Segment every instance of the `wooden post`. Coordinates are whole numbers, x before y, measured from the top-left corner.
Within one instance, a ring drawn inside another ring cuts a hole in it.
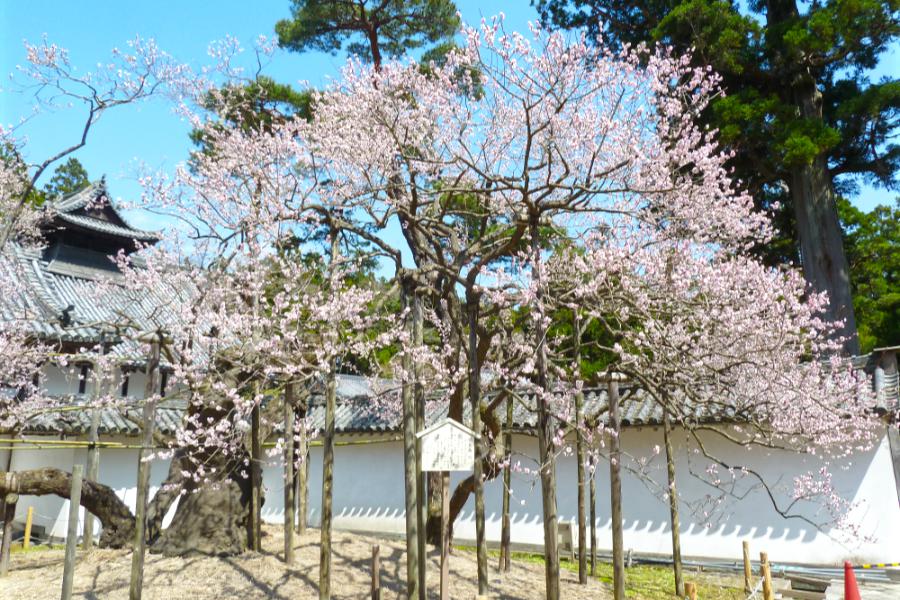
[[[505,459],[507,463],[503,473],[501,525],[501,538],[499,568],[500,572],[508,572],[511,566],[510,547],[511,534],[510,509],[511,468],[513,413],[513,398],[511,394],[507,401],[506,414],[506,428],[503,434]]]
[[[333,483],[334,451],[336,401],[336,385],[335,360],[330,363],[326,381],[325,398],[325,421],[323,445],[321,514],[320,545],[319,594],[320,600],[331,600],[331,559]]]
[[[70,600],[72,596],[77,540],[78,522],[82,487],[83,465],[78,464],[73,466],[69,499],[70,501],[68,526],[67,530],[61,598],[63,600]]]
[[[426,475],[422,468],[422,456],[421,439],[416,436],[416,487],[418,543],[418,554],[419,600],[426,600],[426,540],[425,529],[427,518],[426,489],[425,480]],[[421,382],[421,371],[418,362],[414,362],[414,394],[416,433],[425,430],[425,403],[424,388]],[[418,347],[423,344],[423,323],[422,300],[420,294],[414,292],[413,299],[412,324],[413,344]]]
[[[293,383],[287,383],[284,392],[284,422],[283,426],[285,439],[284,456],[284,552],[286,564],[292,564],[294,560],[294,542],[293,538],[294,530],[294,462],[295,457],[294,448],[294,404]]]
[[[12,531],[12,526],[15,515],[16,507],[18,499],[18,494],[14,491],[6,494],[3,498],[3,515],[4,521],[2,545],[0,545],[0,577],[6,576],[9,572]],[[7,490],[16,490],[17,486],[14,474],[7,472],[5,475],[5,486]]]
[[[31,538],[31,533],[33,521],[34,508],[30,505],[27,510],[25,528],[23,542],[23,548],[27,550],[30,546]]]
[[[620,471],[621,453],[619,435],[621,431],[620,423],[618,382],[611,380],[608,384],[609,419],[611,431],[610,438],[610,471],[613,565],[614,600],[625,600],[625,580],[623,546],[622,500]]]
[[[675,457],[671,439],[672,426],[667,406],[663,408],[664,431],[664,443],[666,455],[670,517],[674,579],[675,583],[675,595],[684,596],[683,575],[683,568],[680,541],[680,521],[677,489],[676,484]]]
[[[412,382],[404,381],[401,388],[404,473],[405,522],[406,544],[406,597],[410,600],[419,600],[419,533],[418,523],[419,519],[417,494],[418,488],[417,456],[416,417],[415,396]],[[412,283],[405,274],[401,279],[401,295],[404,308],[413,310],[414,306]],[[403,371],[408,374],[414,372],[413,358],[409,352],[405,352],[402,359]],[[414,337],[412,319],[410,313],[405,324],[409,332],[410,338]]]
[[[585,454],[582,434],[584,394],[579,390],[575,396],[575,425],[576,447],[577,477],[577,508],[578,552],[578,571],[579,583],[583,585],[587,583],[588,572],[587,567],[587,558],[586,501]],[[580,345],[581,339],[581,321],[577,308],[574,312],[574,342],[575,354],[574,367],[576,380],[580,378],[581,351]]]
[[[147,379],[143,406],[142,445],[139,455],[135,518],[135,529],[129,591],[129,600],[140,600],[142,596],[144,557],[146,546],[146,518],[151,470],[151,465],[148,459],[154,444],[155,413],[156,407],[155,395],[158,387],[161,335],[151,342],[151,348],[146,367]]]
[[[760,574],[763,579],[763,600],[774,600],[774,595],[772,585],[770,566],[768,560],[767,552],[760,552]]]
[[[748,595],[752,590],[752,574],[750,558],[750,553],[749,542],[745,540],[742,544],[743,550],[744,583],[744,590]]]
[[[99,478],[99,472],[100,450],[97,444],[99,440],[100,410],[96,405],[102,396],[103,390],[104,373],[102,369],[102,364],[106,349],[105,333],[101,331],[101,337],[99,353],[100,359],[91,371],[96,374],[94,385],[92,391],[92,398],[95,405],[91,412],[91,423],[89,433],[89,440],[87,468],[86,478],[90,481],[98,482]],[[94,517],[89,511],[85,511],[83,534],[83,547],[86,551],[91,549],[93,545],[94,523]]]
[[[308,518],[308,484],[309,466],[308,435],[306,423],[307,410],[306,405],[306,399],[300,405],[298,417],[299,421],[299,443],[296,451],[301,463],[296,473],[297,487],[295,500],[297,503],[297,523],[296,532],[301,535],[306,533]]]
[[[250,464],[251,504],[249,518],[251,528],[250,549],[257,552],[261,551],[261,526],[262,480],[261,467],[262,453],[260,435],[260,406],[256,403],[251,410],[251,451]],[[253,386],[255,397],[257,390],[257,385]]]
[[[440,600],[449,600],[449,561],[450,539],[449,531],[450,495],[450,475],[448,471],[443,471],[441,475],[442,486],[441,487],[441,552],[440,575]]]
[[[557,423],[551,411],[547,397],[550,386],[544,316],[542,312],[544,284],[542,270],[540,234],[540,214],[533,210],[529,215],[529,228],[530,246],[533,258],[532,267],[533,280],[537,282],[534,301],[537,311],[533,329],[533,339],[535,359],[535,373],[538,447],[544,541],[545,583],[545,600],[557,600],[561,599],[560,588],[560,565],[559,554],[556,467],[554,441],[557,429]]]
[[[371,600],[380,600],[381,596],[380,583],[380,546],[376,544],[372,546],[372,571],[371,575],[372,579],[371,584]]]
[[[590,517],[590,576],[596,576],[597,541],[596,530],[596,481],[595,477],[596,465],[595,459],[591,455],[591,471],[589,489],[590,507],[589,511]]]
[[[469,346],[468,350],[469,368],[469,391],[472,414],[472,429],[479,437],[475,438],[473,472],[475,503],[476,553],[478,584],[478,593],[483,595],[488,593],[487,548],[485,534],[485,510],[484,501],[483,462],[484,448],[481,434],[480,391],[481,381],[477,342],[477,328],[481,297],[469,288],[466,297],[469,326]]]
[[[695,583],[691,582],[684,583],[684,592],[685,596],[691,600],[697,600],[697,588]]]

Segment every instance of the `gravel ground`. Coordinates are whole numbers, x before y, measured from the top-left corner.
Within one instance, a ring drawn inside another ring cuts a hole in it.
[[[293,600],[318,597],[319,531],[313,529],[296,541],[296,563],[289,569],[282,563],[283,539],[281,528],[266,527],[262,552],[227,558],[165,558],[149,554],[146,559],[143,596],[144,600],[205,599],[273,599]],[[402,542],[343,532],[334,532],[332,592],[335,599],[361,599],[369,597],[371,580],[370,567],[372,544],[380,543],[382,596],[385,600],[406,597],[400,593],[405,581],[405,548]],[[10,575],[0,581],[0,596],[3,600],[58,598],[61,590],[63,555],[61,549],[13,554]],[[127,599],[131,558],[131,552],[118,550],[95,550],[87,554],[79,553],[74,582],[74,598],[88,600]],[[500,574],[492,563],[489,573],[492,597],[514,600],[542,600],[544,596],[544,574],[542,565],[513,561],[510,573]],[[458,551],[451,556],[450,597],[456,599],[472,599],[477,589],[475,553]],[[595,580],[579,587],[575,573],[562,571],[562,597],[568,600],[604,600],[611,597],[609,587]],[[439,598],[439,553],[429,552],[427,570],[429,598]]]

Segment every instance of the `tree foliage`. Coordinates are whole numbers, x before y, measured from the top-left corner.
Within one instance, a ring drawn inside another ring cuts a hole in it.
[[[298,52],[317,50],[334,54],[342,50],[374,64],[378,68],[386,57],[396,58],[409,51],[432,46],[431,50],[451,47],[453,35],[458,31],[459,21],[454,3],[449,0],[292,0],[292,18],[279,21],[275,26],[281,46]]]
[[[678,53],[692,52],[694,64],[708,64],[722,76],[726,94],[714,100],[701,119],[719,130],[719,140],[737,153],[732,162],[737,177],[747,185],[761,207],[772,208],[776,201],[789,207],[787,168],[798,163],[808,163],[821,152],[827,153],[829,172],[838,190],[853,194],[860,182],[894,188],[899,184],[900,147],[893,139],[900,125],[900,81],[891,77],[873,81],[871,71],[900,31],[900,4],[895,0],[831,0],[806,6],[802,13],[794,0],[752,1],[746,9],[740,3],[727,0],[630,0],[623,2],[604,0],[533,0],[545,23],[564,28],[586,27],[592,35],[602,34],[612,44],[659,42],[671,45]],[[822,120],[800,118],[790,84],[808,73],[822,92]],[[796,244],[784,243],[767,248],[770,260],[796,259]],[[783,223],[782,232],[788,241],[791,236],[790,223]]]
[[[860,341],[863,351],[867,352],[876,347],[894,345],[900,340],[900,199],[896,200],[893,206],[881,205],[867,213],[855,207],[845,199],[840,199],[838,207],[844,229],[845,244],[853,278],[853,300],[858,314]]]
[[[897,189],[900,166],[900,146],[895,142],[900,122],[900,81],[891,75],[876,80],[872,72],[900,32],[900,3],[896,0],[830,0],[804,4],[793,0],[752,0],[747,4],[729,0],[533,0],[545,24],[565,28],[582,27],[613,45],[659,42],[671,46],[676,54],[691,53],[694,65],[708,65],[721,75],[725,94],[715,99],[701,115],[701,122],[719,131],[718,141],[735,154],[730,163],[735,175],[752,194],[758,207],[773,212],[779,236],[756,250],[770,264],[802,260],[805,274],[813,289],[827,292],[832,300],[831,317],[846,320],[847,351],[857,352],[849,280],[862,275],[849,273],[841,244],[835,196],[853,196],[861,183]]]

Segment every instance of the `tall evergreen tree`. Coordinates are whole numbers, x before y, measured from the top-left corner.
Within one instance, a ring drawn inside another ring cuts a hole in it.
[[[70,157],[66,162],[56,168],[49,182],[43,187],[42,192],[43,196],[47,199],[52,199],[59,196],[65,196],[81,190],[87,187],[90,183],[88,172],[77,158]]]
[[[427,47],[432,54],[447,49],[452,43],[452,38],[459,26],[456,7],[451,0],[292,0],[292,18],[279,21],[275,26],[281,46],[298,52],[316,50],[335,53],[343,49],[365,60],[370,60],[377,69],[385,57],[397,57],[409,51]]]
[[[614,43],[661,42],[672,45],[678,52],[692,51],[695,64],[709,64],[721,74],[726,95],[715,100],[702,117],[708,125],[719,129],[719,139],[736,154],[732,162],[736,175],[749,189],[761,208],[779,210],[780,239],[760,251],[773,263],[799,258],[812,288],[827,292],[832,300],[831,317],[847,319],[844,334],[852,337],[846,348],[853,353],[859,350],[846,254],[843,248],[835,194],[853,194],[861,182],[897,189],[900,147],[893,141],[900,127],[900,81],[889,76],[875,82],[871,72],[900,31],[900,0],[827,0],[805,4],[792,0],[751,0],[747,4],[726,0],[533,0],[545,24],[565,28],[584,27]]]

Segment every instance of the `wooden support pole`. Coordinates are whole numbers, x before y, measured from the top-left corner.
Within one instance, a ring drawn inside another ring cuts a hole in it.
[[[380,546],[376,543],[372,548],[371,598],[371,600],[380,600],[381,596],[380,583]]]
[[[261,523],[262,485],[261,460],[262,460],[260,421],[260,408],[257,403],[251,410],[251,448],[250,469],[251,491],[251,504],[249,517],[251,526],[250,549],[257,552],[261,551]],[[254,384],[254,396],[257,389]]]
[[[91,371],[96,375],[92,391],[92,401],[96,405],[92,407],[90,424],[87,469],[86,478],[90,481],[99,482],[99,474],[100,450],[97,444],[99,440],[100,410],[97,405],[103,394],[104,373],[102,369],[106,348],[105,334],[101,332],[101,337],[99,353],[101,359],[95,363]],[[83,548],[87,551],[93,547],[94,525],[94,516],[86,510],[84,522],[83,537]]]
[[[578,571],[579,583],[583,585],[587,583],[588,572],[587,557],[586,507],[585,452],[582,432],[584,396],[583,392],[579,390],[575,396],[575,425],[576,447],[577,477],[577,513],[578,547]],[[574,359],[574,374],[576,379],[580,379],[581,349],[581,318],[576,308],[573,321],[575,354]]]
[[[672,427],[668,408],[664,406],[664,442],[666,455],[668,491],[672,545],[673,568],[675,585],[675,594],[680,597],[684,595],[683,574],[683,567],[680,542],[680,522],[677,487],[676,482],[675,455],[671,439]]]
[[[480,296],[469,289],[466,298],[468,315],[469,337],[468,357],[469,361],[469,392],[472,414],[472,429],[477,435],[474,444],[473,477],[474,482],[476,541],[476,557],[479,594],[488,594],[487,548],[486,541],[483,469],[484,443],[481,434],[481,368],[478,357],[478,340],[477,335],[480,304]]]
[[[295,457],[294,446],[294,389],[292,383],[287,383],[284,392],[284,422],[283,426],[285,439],[284,456],[284,561],[289,565],[294,562],[294,541],[293,537],[294,531],[294,461]]]
[[[449,600],[449,561],[450,539],[449,531],[450,495],[450,475],[448,471],[442,471],[441,476],[441,551],[440,574],[440,600]]]
[[[23,548],[27,550],[30,546],[31,538],[31,534],[33,522],[34,508],[30,505],[27,510],[26,517],[26,521],[23,542]]]
[[[69,498],[70,502],[64,561],[64,567],[61,596],[61,600],[70,600],[72,597],[76,552],[79,513],[82,487],[83,465],[78,464],[73,466]]]
[[[333,507],[333,482],[335,427],[336,397],[336,381],[335,362],[331,361],[327,376],[325,394],[325,421],[323,447],[321,513],[320,546],[319,584],[319,600],[331,600],[331,551]]]
[[[3,515],[4,522],[2,544],[0,544],[0,577],[6,576],[9,570],[12,535],[12,527],[18,499],[18,493],[11,492],[2,497]],[[16,490],[15,475],[8,472],[5,475],[6,479],[5,483],[6,489]]]
[[[763,579],[763,600],[774,600],[774,594],[772,584],[770,566],[768,560],[768,556],[766,552],[760,552],[760,574]]]
[[[742,544],[743,556],[744,580],[744,590],[748,595],[752,590],[752,573],[750,557],[750,551],[749,542],[745,540]]]
[[[596,464],[593,455],[591,458],[591,469],[589,489],[590,505],[589,513],[590,515],[590,576],[596,576],[597,548],[596,523],[596,477],[595,479]]]
[[[418,543],[418,554],[419,600],[426,600],[426,538],[425,529],[427,518],[426,487],[425,479],[426,475],[422,468],[422,453],[421,440],[417,435],[416,440],[416,487]],[[417,360],[414,364],[414,394],[416,433],[423,431],[425,427],[425,401],[424,388],[421,382],[422,374]],[[423,318],[422,299],[420,294],[414,293],[413,298],[412,324],[413,344],[419,348],[423,343]]]
[[[625,600],[625,578],[624,563],[621,480],[620,470],[621,452],[619,436],[621,432],[620,421],[618,382],[614,381],[609,381],[608,388],[609,418],[611,431],[610,438],[610,476],[611,498],[612,537],[613,553],[613,584],[614,600]]]
[[[510,547],[511,533],[510,510],[512,436],[514,399],[511,394],[507,401],[506,412],[506,427],[503,433],[503,442],[506,465],[503,472],[501,527],[501,534],[499,568],[500,572],[508,572],[511,566]]]
[[[301,535],[306,533],[308,518],[308,496],[309,466],[308,435],[306,423],[307,409],[305,400],[301,404],[298,413],[299,438],[296,452],[299,459],[299,467],[296,475],[297,487],[295,500],[297,504],[297,533]]]
[[[695,583],[691,582],[685,582],[684,585],[684,592],[685,596],[691,600],[697,600],[697,587]]]
[[[155,339],[152,343],[146,366],[147,382],[144,398],[142,432],[142,446],[139,455],[136,506],[135,515],[135,531],[129,589],[129,600],[140,600],[142,596],[144,558],[146,546],[146,522],[151,466],[149,456],[154,446],[153,440],[155,424],[156,400],[155,395],[158,388],[160,352],[160,339]]]
[[[419,600],[419,562],[418,558],[419,550],[418,508],[417,495],[417,451],[415,396],[412,382],[404,381],[401,388],[404,482],[404,493],[406,548],[406,597],[410,600]],[[410,280],[404,276],[401,280],[401,293],[403,308],[411,311],[413,300]],[[413,359],[410,352],[405,352],[402,358],[403,371],[408,374],[413,372]],[[412,338],[412,320],[408,315],[405,325]]]

